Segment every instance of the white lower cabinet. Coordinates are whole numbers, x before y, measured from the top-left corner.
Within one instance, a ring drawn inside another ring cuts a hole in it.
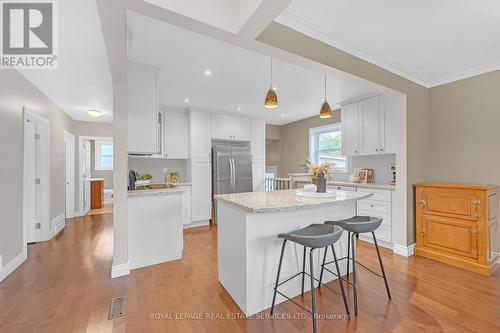
[[[253,187],[253,191],[255,192],[264,191],[265,189],[265,160],[261,159],[257,159],[252,161],[252,167]]]
[[[191,186],[187,185],[186,186],[180,185],[178,186],[184,190],[182,197],[183,222],[184,227],[192,223],[192,207],[191,203],[192,199],[191,190]]]
[[[192,222],[201,221],[207,221],[211,219],[211,178],[211,161],[207,159],[203,159],[201,160],[191,160],[191,170],[192,192],[191,196],[192,198],[191,202],[192,208]]]
[[[359,201],[357,205],[357,215],[379,217],[383,219],[381,226],[375,231],[375,235],[379,244],[379,245],[391,248],[392,242],[392,221],[391,217],[392,213],[391,190],[385,190],[361,188],[357,188],[358,192],[372,193],[372,197]],[[359,234],[360,239],[373,242],[373,238],[371,234]]]

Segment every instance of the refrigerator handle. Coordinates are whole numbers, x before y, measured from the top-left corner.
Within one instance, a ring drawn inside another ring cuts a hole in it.
[[[229,158],[230,172],[230,191],[232,194],[233,190],[233,172],[234,174],[233,167],[233,161],[231,157]]]
[[[232,188],[232,192],[235,192],[235,188],[236,174],[235,174],[236,172],[235,167],[234,158],[231,158],[232,167],[231,176]]]

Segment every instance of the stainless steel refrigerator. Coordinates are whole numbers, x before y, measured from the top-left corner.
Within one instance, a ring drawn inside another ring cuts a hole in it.
[[[252,167],[251,150],[250,146],[243,144],[215,143],[212,148],[213,150],[212,176],[213,184],[213,194],[221,194],[232,193],[249,192],[253,192]]]

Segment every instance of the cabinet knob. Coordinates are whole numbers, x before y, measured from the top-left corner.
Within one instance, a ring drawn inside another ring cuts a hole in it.
[[[376,149],[377,153],[379,150],[380,149]]]
[[[420,200],[419,203],[421,208],[424,208],[426,204],[425,200]]]
[[[354,151],[357,155],[358,151],[357,150]]]
[[[384,151],[383,147],[382,149],[381,147],[380,151]]]

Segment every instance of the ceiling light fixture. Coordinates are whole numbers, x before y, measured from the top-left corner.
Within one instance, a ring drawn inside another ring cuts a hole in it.
[[[332,117],[332,112],[329,104],[328,104],[326,96],[327,82],[326,83],[327,77],[325,73],[324,80],[324,101],[321,107],[320,112],[320,118],[328,118]]]
[[[273,59],[271,56],[270,61],[270,87],[266,95],[265,99],[265,103],[264,107],[268,109],[274,109],[278,107],[278,100],[277,95],[273,86]]]
[[[237,110],[240,111],[241,111],[241,107],[238,107]]]
[[[189,103],[189,99],[187,98],[185,98],[184,101],[185,103]]]
[[[204,72],[206,76],[210,76],[212,73],[213,72],[209,69],[206,69]]]
[[[88,108],[84,111],[89,115],[93,117],[99,117],[103,115],[103,111],[99,110],[95,108]]]

